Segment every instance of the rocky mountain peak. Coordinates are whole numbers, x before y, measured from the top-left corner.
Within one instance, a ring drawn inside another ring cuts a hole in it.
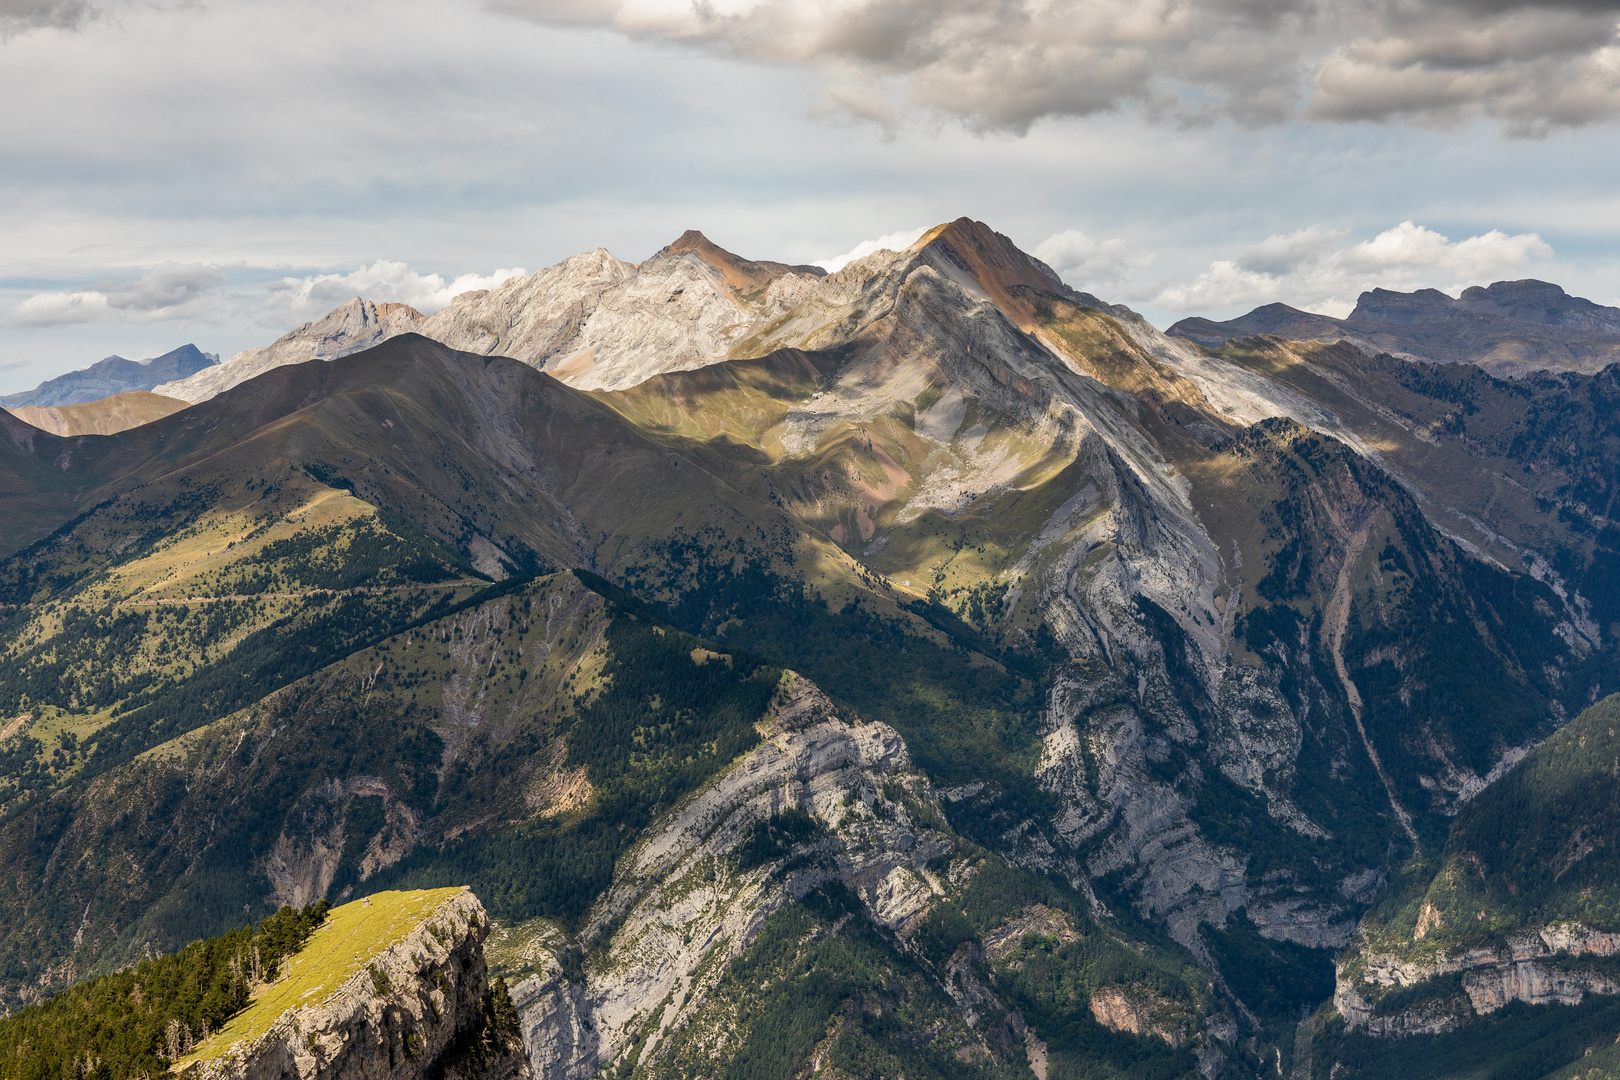
[[[86,368],[64,374],[41,384],[33,390],[0,398],[0,407],[30,406],[49,407],[85,404],[119,393],[148,390],[159,384],[189,376],[218,363],[217,355],[204,353],[193,344],[188,343],[165,354],[142,361],[132,361],[116,355],[108,357]]]
[[[1482,314],[1503,316],[1521,322],[1572,327],[1620,334],[1620,309],[1599,305],[1585,298],[1572,296],[1556,284],[1532,279],[1496,282],[1487,287],[1474,286],[1465,290],[1454,304],[1460,309]]]
[[[386,302],[373,305],[373,309],[377,317],[385,318],[397,312],[403,312],[407,317],[420,320],[426,317],[409,305],[402,303]],[[357,301],[364,303],[356,296]]]
[[[315,359],[332,360],[379,343],[391,337],[417,329],[425,320],[413,307],[400,303],[376,304],[356,295],[320,319],[300,326],[268,346],[247,349],[222,363],[152,388],[154,393],[196,404],[276,367]]]
[[[727,287],[744,296],[758,294],[777,278],[789,272],[823,277],[826,272],[820,267],[809,265],[790,265],[778,262],[747,260],[714,244],[700,231],[688,230],[663,250],[677,254],[691,252],[719,271]]]
[[[943,257],[958,273],[948,273],[954,280],[977,291],[1004,311],[1026,331],[1034,323],[1033,293],[1068,291],[1056,274],[1043,263],[1019,249],[1010,239],[981,222],[964,217],[929,230],[913,247],[912,251]]]
[[[1447,317],[1455,303],[1450,296],[1436,289],[1420,289],[1408,294],[1379,288],[1362,293],[1355,308],[1347,321],[1351,323],[1368,323],[1407,325]]]
[[[1350,317],[1339,319],[1297,310],[1282,304],[1267,304],[1233,320],[1183,319],[1167,332],[1211,348],[1258,335],[1271,335],[1294,341],[1347,342],[1370,354],[1389,353],[1406,359],[1477,364],[1497,376],[1514,377],[1533,370],[1572,370],[1594,373],[1620,358],[1620,310],[1570,295],[1557,284],[1529,279],[1469,287],[1456,299],[1437,289],[1423,289],[1408,293],[1379,288],[1362,293]]]

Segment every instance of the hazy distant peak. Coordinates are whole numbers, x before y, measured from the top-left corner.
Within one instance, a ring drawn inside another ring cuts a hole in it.
[[[1511,376],[1534,370],[1573,370],[1594,372],[1620,359],[1620,310],[1570,295],[1557,284],[1531,279],[1468,287],[1457,299],[1435,288],[1403,292],[1379,288],[1362,293],[1353,312],[1343,320],[1301,311],[1282,304],[1265,305],[1233,320],[1182,319],[1168,332],[1215,349],[1230,340],[1269,334],[1291,340],[1348,341],[1369,352],[1387,352],[1436,362],[1473,362],[1499,375]]]
[[[130,391],[147,391],[162,383],[185,378],[218,363],[218,355],[203,353],[193,344],[189,343],[161,355],[141,361],[130,360],[116,355],[105,358],[89,366],[43,382],[33,390],[0,398],[0,407],[35,406],[48,407],[83,404]]]
[[[1570,295],[1559,285],[1533,279],[1501,281],[1486,287],[1475,286],[1465,289],[1455,304],[1459,308],[1474,312],[1494,314],[1524,322],[1575,327],[1620,333],[1620,309],[1599,305],[1588,299]]]

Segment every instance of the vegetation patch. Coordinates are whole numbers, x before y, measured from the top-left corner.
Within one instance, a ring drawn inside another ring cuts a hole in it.
[[[263,1036],[278,1017],[294,1007],[321,1003],[353,975],[370,966],[378,993],[387,993],[386,980],[372,962],[375,957],[412,931],[437,909],[463,892],[459,887],[418,891],[383,892],[329,910],[324,923],[288,962],[281,977],[254,996],[251,1004],[236,1015],[184,1060],[205,1061],[215,1059],[236,1043],[249,1043]]]
[[[0,1074],[12,1080],[60,1080],[65,1077],[117,1080],[160,1074],[192,1051],[196,1042],[227,1037],[230,1032],[259,1029],[241,1027],[271,1002],[286,1000],[280,992],[296,976],[291,969],[300,965],[301,951],[334,918],[343,918],[344,908],[330,913],[324,901],[298,910],[284,908],[252,927],[195,943],[174,954],[141,961],[129,969],[78,984],[46,1002],[31,1006],[0,1023]]]
[[[1578,1006],[1553,1005],[1529,1006],[1518,1001],[1443,1034],[1380,1038],[1346,1030],[1342,1019],[1312,1021],[1320,1027],[1311,1043],[1312,1080],[1328,1080],[1329,1074],[1342,1080],[1536,1080],[1586,1076],[1587,1069],[1598,1068],[1598,1078],[1606,1079],[1612,1066],[1615,1032],[1620,1029],[1620,998],[1594,997]],[[1586,1066],[1589,1051],[1596,1060]]]
[[[1333,996],[1335,977],[1331,950],[1313,948],[1286,941],[1276,941],[1262,937],[1245,911],[1229,913],[1224,928],[1201,927],[1202,934],[1223,977],[1236,995],[1258,1015],[1268,1020],[1295,1023],[1308,1015]]]

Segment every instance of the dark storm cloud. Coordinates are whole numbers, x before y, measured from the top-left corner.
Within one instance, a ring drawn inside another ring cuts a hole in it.
[[[0,36],[8,36],[34,29],[49,27],[69,28],[81,25],[91,14],[91,6],[82,0],[0,0]]]
[[[710,0],[495,0],[500,9],[545,21],[608,25],[634,37],[670,39],[766,62],[816,65],[824,69],[830,100],[849,113],[890,124],[910,109],[960,116],[972,129],[1023,132],[1040,119],[1139,109],[1154,118],[1194,124],[1225,116],[1249,127],[1305,117],[1334,120],[1410,120],[1422,124],[1455,124],[1484,115],[1515,136],[1612,120],[1620,113],[1620,66],[1615,52],[1620,3],[1594,0],[1535,5],[1491,0],[1351,0]]]

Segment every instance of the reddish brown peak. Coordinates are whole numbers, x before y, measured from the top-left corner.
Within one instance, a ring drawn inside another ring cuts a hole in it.
[[[409,305],[398,302],[390,302],[374,304],[378,317],[386,317],[397,311],[402,311],[408,314],[412,319],[419,320],[425,318],[421,313]]]
[[[1022,251],[1008,238],[982,223],[964,217],[930,230],[913,246],[913,250],[931,252],[949,259],[968,274],[998,306],[1022,328],[1028,330],[1034,325],[1036,297],[1041,294],[1063,295],[1065,286],[1053,279],[1037,261]]]
[[[821,268],[807,265],[790,265],[772,261],[753,261],[744,259],[714,244],[697,230],[688,230],[665,249],[676,254],[692,252],[719,271],[725,284],[735,292],[746,297],[763,290],[775,279],[789,272],[819,276],[826,274]]]

